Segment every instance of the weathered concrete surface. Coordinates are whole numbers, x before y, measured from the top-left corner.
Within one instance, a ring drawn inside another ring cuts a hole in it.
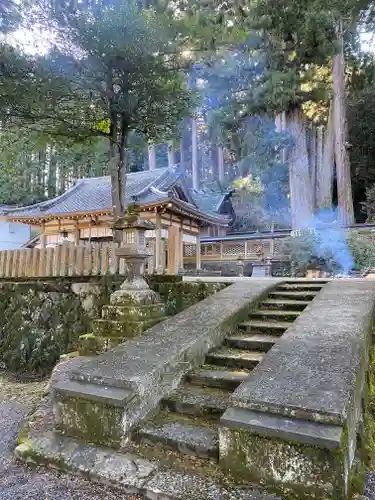
[[[361,390],[368,357],[368,351],[375,300],[375,282],[355,280],[329,282],[293,324],[252,373],[250,377],[233,394],[233,406],[336,424],[344,424],[347,420],[350,407],[357,389]]]
[[[164,470],[158,467],[157,463],[141,459],[133,455],[117,453],[112,450],[90,446],[55,434],[45,432],[42,436],[34,438],[18,446],[15,453],[17,457],[29,463],[43,464],[84,475],[94,481],[110,486],[114,486],[127,495],[144,495],[147,499],[161,500],[275,500],[274,496],[248,489],[232,488],[224,488],[207,478],[200,477],[171,470]]]
[[[220,460],[224,467],[240,476],[250,477],[254,480],[276,485],[284,492],[291,492],[299,498],[347,498],[357,445],[357,434],[362,417],[362,407],[371,339],[375,298],[375,283],[361,280],[341,280],[328,283],[254,370],[232,395],[231,408],[226,411],[221,420],[220,439]]]
[[[128,397],[124,410],[121,429],[124,436],[135,425],[157,406],[162,397],[170,392],[178,386],[183,376],[192,368],[200,364],[209,350],[219,345],[225,337],[248,312],[250,302],[260,301],[281,279],[255,280],[250,283],[237,283],[227,288],[148,330],[143,336],[129,341],[96,358],[81,365],[80,369],[72,371],[70,379],[80,383],[74,396],[72,384],[69,389],[70,404],[67,400],[67,395],[63,384],[54,384],[56,422],[59,428],[78,438],[78,432],[72,432],[73,427],[82,422],[77,414],[82,410],[81,400],[91,400],[91,396],[95,389],[115,387],[133,392],[133,397]],[[103,406],[89,415],[85,414],[85,430],[95,426],[96,432],[89,437],[94,442],[101,443],[105,441],[107,433],[117,425],[114,421],[104,422],[108,415]],[[103,434],[99,439],[101,421]],[[86,391],[85,387],[92,387]]]

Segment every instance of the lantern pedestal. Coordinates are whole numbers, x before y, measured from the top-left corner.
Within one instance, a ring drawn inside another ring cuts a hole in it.
[[[144,265],[150,253],[146,247],[145,236],[145,231],[154,225],[140,220],[138,213],[130,212],[114,225],[114,230],[123,232],[123,245],[116,250],[116,256],[120,259],[125,259],[127,271],[126,278],[120,289],[110,295],[110,304],[103,307],[102,312],[102,318],[93,321],[93,334],[80,337],[82,344],[79,349],[86,354],[99,352],[120,344],[128,339],[140,334],[157,323],[166,319],[165,305],[161,302],[160,297],[157,293],[150,289],[143,276]]]

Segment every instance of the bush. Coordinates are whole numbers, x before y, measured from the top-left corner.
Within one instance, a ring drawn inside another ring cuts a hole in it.
[[[87,330],[89,319],[82,308],[79,298],[72,293],[65,293],[42,291],[30,287],[26,289],[13,284],[9,284],[1,286],[0,297],[0,313],[1,317],[0,334],[0,359],[8,370],[19,373],[26,372],[32,372],[33,374],[44,375],[51,371],[61,354],[77,349],[79,335]]]
[[[349,231],[347,238],[348,245],[354,259],[357,269],[362,270],[373,267],[375,267],[375,235],[371,233],[362,234],[356,231]]]
[[[334,231],[327,236],[328,244],[324,244],[322,237],[323,233],[306,231],[302,231],[300,236],[286,238],[282,243],[281,250],[283,254],[289,256],[292,276],[305,276],[309,262],[313,256],[318,256],[325,260],[327,271],[332,274],[336,274],[341,271],[340,260],[337,256],[341,250],[346,256],[347,261],[352,257],[354,267],[359,270],[375,267],[375,234],[370,233],[362,234],[357,231],[350,231],[345,235],[345,239],[339,234],[335,242],[330,245],[329,236],[334,234]],[[332,248],[336,247],[336,256]],[[335,236],[331,239],[335,240]]]

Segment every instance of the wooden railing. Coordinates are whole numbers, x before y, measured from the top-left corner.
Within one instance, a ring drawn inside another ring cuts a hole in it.
[[[64,277],[87,276],[100,276],[108,274],[124,273],[124,263],[120,261],[120,270],[118,260],[115,256],[115,250],[117,246],[114,242],[102,248],[98,246],[84,246],[64,245],[53,248],[37,249],[25,249],[0,251],[0,278]]]
[[[227,261],[235,260],[241,258],[245,260],[258,261],[269,258],[278,258],[283,259],[284,257],[281,252],[281,239],[258,239],[228,240],[224,238],[222,240],[211,242],[201,242],[201,262],[222,260]],[[184,244],[184,261],[189,262],[196,259],[196,245],[192,244]]]

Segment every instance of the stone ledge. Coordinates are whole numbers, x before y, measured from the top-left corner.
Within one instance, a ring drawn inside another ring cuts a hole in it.
[[[117,452],[107,449],[84,444],[69,438],[62,437],[58,434],[53,432],[47,432],[42,435],[31,439],[18,446],[15,451],[16,458],[31,464],[47,466],[83,475],[96,482],[114,487],[125,494],[130,495],[142,495],[151,500],[278,500],[275,496],[248,489],[223,487],[208,479],[177,471],[161,469],[156,462],[151,462],[131,454]]]
[[[279,415],[261,413],[239,408],[229,408],[220,419],[221,426],[229,428],[243,429],[251,433],[260,435],[266,437],[283,439],[287,441],[310,445],[328,449],[335,449],[339,448],[343,437],[343,427],[329,424],[324,424],[303,420],[287,418]]]
[[[344,425],[347,421],[356,393],[361,392],[364,382],[363,378],[367,363],[375,298],[375,282],[355,280],[337,280],[328,283],[277,343],[269,352],[261,364],[257,366],[248,379],[239,386],[232,398],[232,406],[268,413],[274,413],[286,416],[340,425]]]
[[[76,397],[82,399],[87,399],[101,403],[105,403],[114,406],[122,407],[130,400],[134,397],[134,393],[128,389],[115,387],[111,386],[86,384],[72,380],[61,382],[55,383],[54,388],[55,393],[63,393],[67,396]]]

